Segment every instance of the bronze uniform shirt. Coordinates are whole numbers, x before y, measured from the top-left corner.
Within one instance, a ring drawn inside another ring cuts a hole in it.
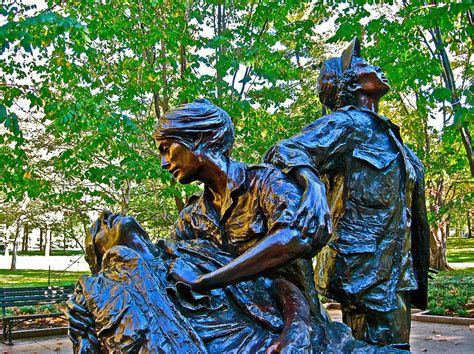
[[[316,262],[316,283],[318,290],[330,297],[350,304],[366,306],[374,310],[387,311],[394,309],[396,301],[395,292],[417,289],[411,250],[411,221],[412,197],[417,177],[415,166],[421,165],[416,156],[403,145],[397,127],[387,119],[371,111],[352,106],[348,106],[315,121],[293,137],[279,142],[266,153],[265,161],[276,165],[288,172],[297,167],[310,167],[327,180],[328,198],[332,213],[335,232],[328,246],[318,256]]]
[[[275,166],[267,165],[253,165],[249,166],[232,160],[229,165],[228,176],[227,192],[220,215],[210,203],[210,191],[205,189],[201,195],[192,197],[180,214],[175,226],[175,235],[177,239],[188,240],[196,238],[210,240],[222,249],[236,256],[241,254],[272,233],[275,229],[288,228],[301,200],[301,190],[292,180]],[[305,294],[313,310],[317,309],[312,266],[310,259],[299,259],[271,274],[265,274],[271,277],[282,276],[299,287]],[[311,243],[313,238],[307,237],[306,242]]]

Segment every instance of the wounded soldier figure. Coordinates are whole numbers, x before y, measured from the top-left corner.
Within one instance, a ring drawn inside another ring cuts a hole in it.
[[[162,158],[162,166],[171,172],[178,182],[185,184],[197,181],[204,184],[203,194],[191,198],[176,222],[173,240],[162,240],[153,245],[144,229],[132,218],[105,212],[92,228],[86,243],[87,259],[93,274],[81,278],[69,303],[70,335],[77,353],[95,352],[238,353],[306,353],[327,351],[332,352],[392,352],[397,350],[375,347],[354,339],[349,328],[345,324],[330,321],[317,296],[314,286],[311,258],[325,245],[324,238],[314,237],[314,232],[303,233],[299,226],[292,226],[293,217],[301,201],[301,190],[293,180],[272,165],[250,166],[234,161],[229,157],[234,137],[233,126],[227,112],[205,100],[199,100],[170,111],[158,123],[154,136]]]
[[[282,279],[273,280],[264,277],[201,293],[192,290],[188,285],[167,279],[170,265],[200,274],[212,271],[230,262],[232,257],[208,241],[202,240],[171,242],[162,241],[155,245],[150,241],[147,234],[133,218],[104,212],[92,228],[87,243],[87,260],[91,267],[92,275],[80,277],[74,295],[68,300],[70,328],[70,336],[73,342],[75,353],[106,353],[113,352],[142,353],[159,351],[169,353],[212,353],[231,352],[240,353],[269,352],[317,352],[326,350],[349,351],[370,349],[365,343],[352,339],[349,328],[340,323],[330,322],[324,317],[311,318],[309,307],[300,291],[292,284]]]

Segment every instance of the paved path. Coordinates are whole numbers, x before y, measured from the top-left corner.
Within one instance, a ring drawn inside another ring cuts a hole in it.
[[[0,353],[6,354],[15,353],[26,353],[47,354],[59,353],[63,354],[68,353],[73,353],[72,348],[72,344],[66,334],[61,336],[51,337],[46,337],[26,339],[16,339],[13,346],[8,346],[3,343],[0,343]]]
[[[468,325],[453,325],[412,321],[410,345],[412,353],[437,353],[474,354],[474,331],[470,330]],[[340,310],[330,310],[329,312],[333,320],[342,322],[342,316]]]
[[[454,269],[461,269],[470,268],[474,268],[474,262],[458,262],[456,263],[448,263],[450,267],[451,267]],[[473,251],[474,253],[474,250]]]
[[[451,325],[412,321],[411,345],[412,353],[437,353],[474,354],[474,331],[469,331],[469,326]],[[38,353],[36,354],[72,353],[72,345],[67,336],[60,336],[56,337],[47,337],[31,339],[19,339],[15,341],[16,345],[9,347],[0,342],[0,353],[6,354],[15,353]],[[330,310],[331,317],[337,321],[341,321],[341,314],[339,310]]]

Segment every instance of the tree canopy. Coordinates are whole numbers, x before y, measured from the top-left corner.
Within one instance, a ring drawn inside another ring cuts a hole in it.
[[[426,168],[430,216],[435,236],[449,225],[463,229],[472,210],[474,165],[471,135],[472,123],[472,93],[473,19],[471,7],[463,2],[389,1],[316,2],[310,1],[172,1],[156,0],[99,2],[91,1],[62,2],[52,0],[40,5],[28,5],[21,1],[5,1],[0,8],[0,70],[1,176],[0,193],[5,205],[17,210],[25,199],[41,201],[42,208],[77,214],[85,224],[89,222],[89,211],[109,208],[136,216],[156,235],[165,236],[183,202],[197,187],[185,187],[175,184],[168,173],[163,171],[151,135],[155,122],[171,107],[204,96],[229,112],[236,127],[235,158],[251,163],[260,161],[262,154],[277,140],[290,136],[324,113],[315,93],[319,62],[339,53],[347,41],[358,35],[362,40],[364,58],[382,67],[390,81],[392,90],[382,103],[382,112],[401,126],[406,141],[422,159]]]

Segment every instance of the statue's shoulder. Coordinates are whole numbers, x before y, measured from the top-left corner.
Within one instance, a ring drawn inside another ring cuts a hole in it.
[[[344,110],[337,110],[318,118],[314,121],[306,126],[301,130],[301,133],[307,133],[313,131],[318,131],[322,129],[329,128],[334,129],[341,128],[350,127],[354,125],[354,121],[351,114],[348,113]]]
[[[264,163],[249,165],[248,170],[248,179],[251,184],[253,183],[258,185],[260,189],[272,189],[291,185],[295,185],[294,180],[279,167],[272,164]]]
[[[370,122],[371,122],[376,118],[373,112],[351,105],[350,105],[338,109],[335,113],[343,114],[350,117],[350,119],[354,125],[365,125]]]
[[[248,165],[247,171],[249,178],[266,179],[270,178],[274,179],[283,178],[286,177],[282,170],[278,167],[272,164],[266,163],[261,163],[255,164]]]
[[[424,174],[424,166],[421,160],[414,152],[414,151],[405,144],[404,143],[404,147],[408,157],[410,161],[414,167],[418,177],[425,175]]]

